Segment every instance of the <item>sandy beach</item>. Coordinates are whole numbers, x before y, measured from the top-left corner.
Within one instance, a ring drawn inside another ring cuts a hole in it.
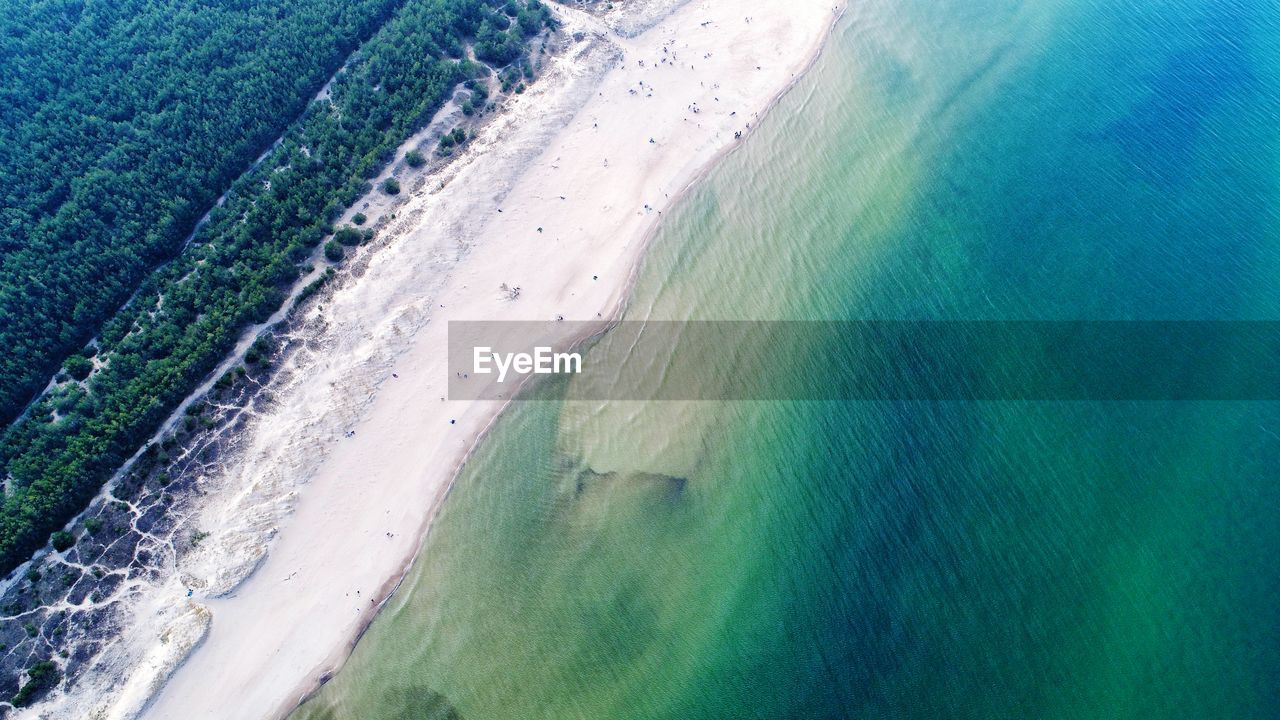
[[[620,9],[601,17],[557,6],[565,48],[545,59],[538,81],[485,124],[460,158],[413,184],[352,277],[310,310],[326,329],[272,390],[274,401],[242,436],[236,466],[206,481],[209,501],[193,521],[208,538],[140,603],[116,661],[130,660],[124,684],[92,698],[63,697],[52,708],[52,717],[254,718],[283,716],[339,666],[416,554],[458,468],[501,410],[501,403],[447,401],[446,330],[450,319],[604,320],[618,313],[646,243],[665,210],[723,153],[731,149],[814,58],[842,6],[826,0],[780,4],[761,0],[693,0]]]

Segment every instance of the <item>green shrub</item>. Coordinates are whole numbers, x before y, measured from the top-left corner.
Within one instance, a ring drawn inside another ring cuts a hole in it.
[[[344,246],[351,246],[358,245],[363,239],[363,233],[351,226],[345,226],[334,234],[333,240]]]
[[[481,104],[488,98],[489,91],[486,83],[476,80],[470,80],[466,83],[466,87],[472,92],[474,100]]]
[[[331,262],[336,263],[341,261],[345,254],[343,247],[337,242],[330,240],[324,245],[324,254],[326,259]]]
[[[304,287],[299,296],[300,301],[313,295],[327,282],[334,276],[334,269],[330,267],[325,270],[323,274]]]
[[[443,135],[440,140],[440,146],[442,150],[448,150],[456,145],[460,146],[465,143],[467,136],[465,131],[461,127],[457,127],[450,132]]]
[[[53,533],[50,538],[50,542],[56,551],[62,552],[72,547],[75,543],[75,539],[72,534],[64,530],[60,530]]]
[[[405,158],[406,163],[411,167],[416,168],[420,167],[426,162],[424,157],[418,150],[412,150],[406,153]]]
[[[68,374],[76,380],[82,380],[86,379],[93,369],[93,363],[82,355],[77,354],[69,356],[64,366]]]
[[[401,192],[401,187],[398,181],[394,178],[388,178],[382,183],[381,188],[383,192],[389,195],[397,195]]]
[[[53,660],[41,660],[27,669],[27,683],[22,686],[10,701],[16,707],[23,707],[31,704],[36,698],[36,694],[53,687],[62,678]]]
[[[251,345],[246,352],[245,359],[246,363],[253,364],[257,364],[261,362],[269,356],[272,350],[271,341],[264,336],[259,336]]]
[[[356,226],[363,225],[367,221],[367,217],[362,213],[355,213],[352,217],[352,221]]]

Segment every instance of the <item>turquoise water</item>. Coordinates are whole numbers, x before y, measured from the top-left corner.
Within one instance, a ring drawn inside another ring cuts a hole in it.
[[[1261,402],[773,402],[603,403],[572,401],[572,384],[543,386],[541,402],[515,405],[465,468],[411,574],[336,678],[296,714],[302,718],[1280,718],[1280,406]],[[733,155],[669,217],[647,260],[627,313],[631,319],[1280,319],[1280,157],[1280,13],[1259,2],[863,2],[849,11],[817,66]],[[784,357],[749,365],[764,376],[787,365]]]

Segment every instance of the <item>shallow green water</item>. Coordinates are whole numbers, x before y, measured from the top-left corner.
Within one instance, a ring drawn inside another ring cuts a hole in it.
[[[1280,409],[1274,403],[900,402],[585,403],[556,401],[573,387],[549,386],[507,414],[464,471],[414,569],[340,674],[296,715],[301,718],[939,718],[1270,718],[1280,716]],[[633,318],[1279,319],[1280,28],[1273,9],[1251,2],[942,2],[856,1],[814,71],[668,220],[646,263],[628,313]],[[761,374],[785,368],[784,357],[750,365]]]

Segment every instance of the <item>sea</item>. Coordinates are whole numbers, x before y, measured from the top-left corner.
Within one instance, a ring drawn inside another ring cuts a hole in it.
[[[304,720],[788,718],[1274,719],[1280,717],[1280,403],[1264,398],[903,399],[621,400],[575,398],[572,379],[541,383],[509,408],[463,469],[413,567],[340,671],[293,715]],[[816,64],[744,141],[669,213],[651,244],[626,310],[628,320],[1193,321],[1280,321],[1280,7],[1260,0],[853,0]],[[753,358],[730,368],[764,383],[788,366],[786,351],[762,359],[743,346],[725,352]],[[1211,384],[1241,367],[1224,341],[1220,353],[1198,358],[1199,382]],[[1017,359],[993,351],[992,377]]]

